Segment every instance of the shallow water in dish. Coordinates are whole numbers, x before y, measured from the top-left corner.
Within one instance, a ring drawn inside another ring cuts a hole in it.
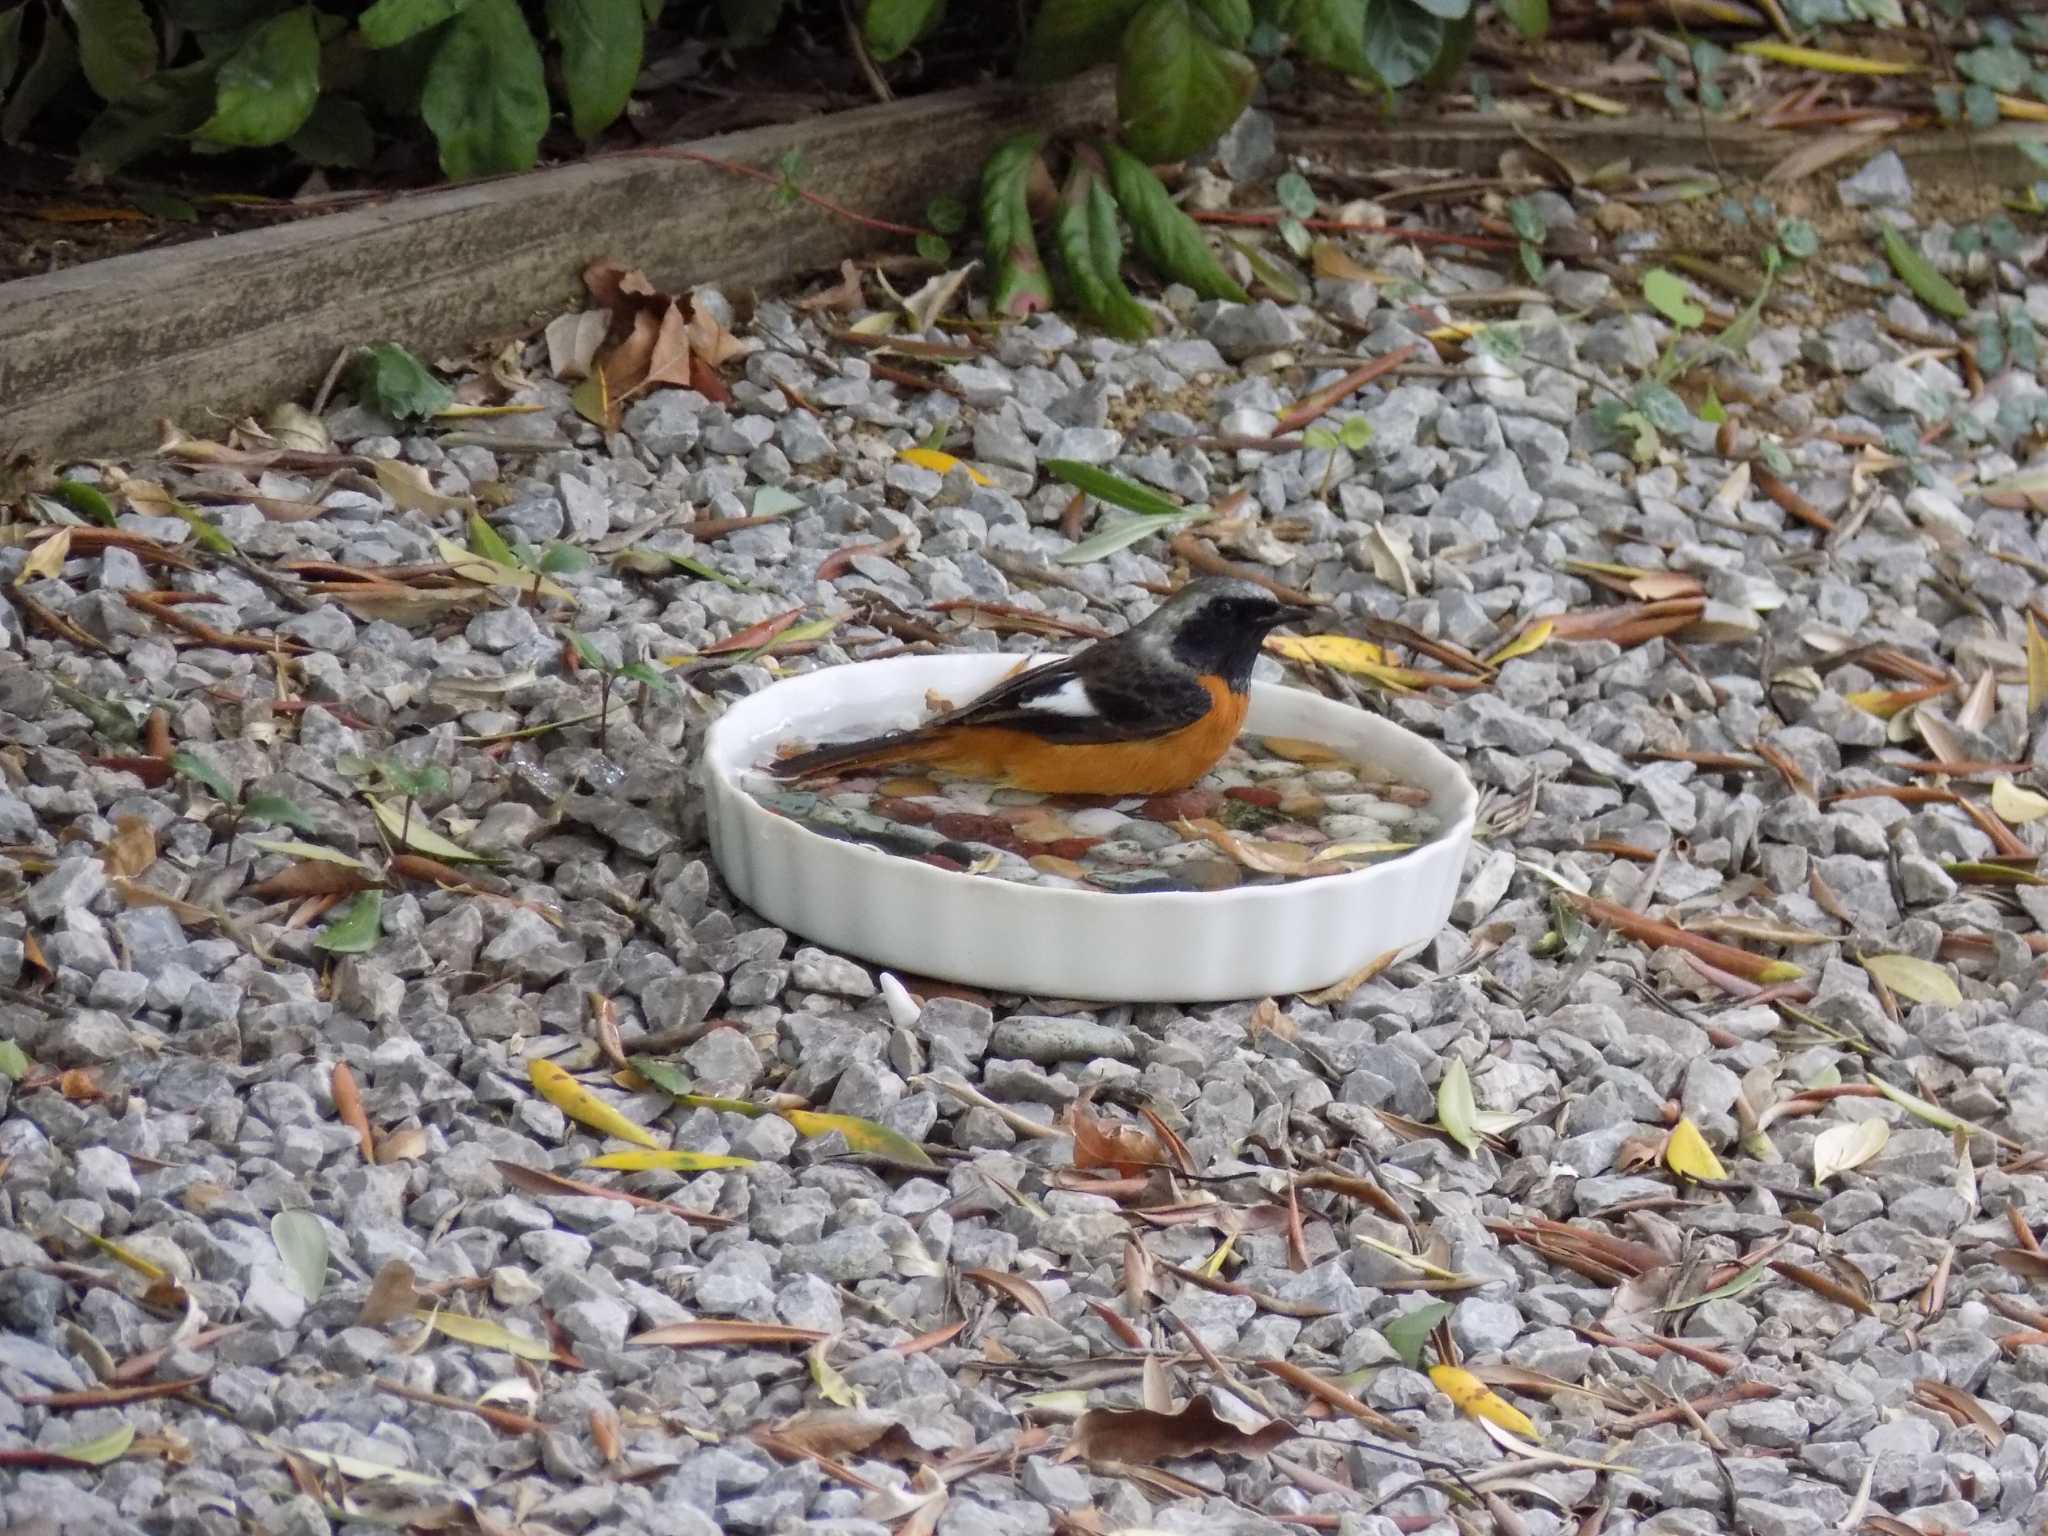
[[[1121,797],[1053,796],[908,773],[854,776],[806,786],[774,778],[760,767],[739,774],[739,787],[762,808],[823,835],[938,868],[1051,889],[1136,893],[1219,891],[1302,882],[1388,862],[1440,836],[1443,829],[1429,807],[1429,792],[1315,742],[1247,736],[1195,787],[1169,795]]]

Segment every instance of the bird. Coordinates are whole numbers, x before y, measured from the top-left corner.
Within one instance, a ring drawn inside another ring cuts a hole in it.
[[[1013,789],[1064,795],[1122,796],[1167,794],[1193,786],[1224,756],[1245,722],[1252,669],[1269,631],[1310,617],[1311,609],[1284,603],[1256,583],[1232,577],[1204,577],[1186,583],[1150,615],[1120,634],[1100,640],[1054,662],[1013,675],[971,701],[909,729],[799,752],[767,765],[772,776],[788,780],[818,779],[877,769],[914,766]]]

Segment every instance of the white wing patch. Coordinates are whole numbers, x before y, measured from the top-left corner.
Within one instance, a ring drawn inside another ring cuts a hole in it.
[[[1070,678],[1057,689],[1018,701],[1018,708],[1075,718],[1094,718],[1100,715],[1080,678]]]

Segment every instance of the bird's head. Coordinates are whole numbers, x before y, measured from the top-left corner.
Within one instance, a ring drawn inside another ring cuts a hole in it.
[[[1235,692],[1246,689],[1264,637],[1277,626],[1310,618],[1310,609],[1285,604],[1253,582],[1227,577],[1205,577],[1186,584],[1132,631],[1203,674],[1223,677]]]

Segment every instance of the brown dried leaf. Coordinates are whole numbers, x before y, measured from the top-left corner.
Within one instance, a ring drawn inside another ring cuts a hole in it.
[[[384,1165],[421,1159],[429,1148],[429,1137],[421,1126],[399,1128],[385,1136],[377,1143],[375,1161]]]
[[[888,1411],[859,1408],[827,1408],[802,1410],[773,1427],[775,1436],[785,1445],[815,1456],[836,1460],[866,1452],[899,1426],[900,1420]]]
[[[265,900],[294,900],[315,896],[352,894],[375,887],[379,883],[365,871],[323,860],[308,859],[295,862],[270,878],[247,888],[247,894]]]
[[[355,1321],[362,1326],[377,1327],[409,1315],[419,1306],[420,1296],[411,1266],[401,1259],[391,1259],[380,1269]]]
[[[367,1164],[377,1161],[375,1140],[353,1074],[346,1062],[337,1061],[331,1074],[331,1089],[338,1117],[343,1123],[356,1133],[363,1158]]]
[[[102,851],[102,861],[109,875],[118,879],[136,877],[147,871],[157,860],[157,846],[154,831],[145,819],[136,815],[124,815],[116,821],[114,834]]]
[[[662,1345],[681,1348],[751,1345],[811,1345],[831,1336],[827,1331],[780,1324],[721,1320],[693,1320],[656,1327],[627,1340],[628,1344],[642,1346]]]
[[[1163,1148],[1143,1130],[1096,1116],[1084,1100],[1077,1100],[1066,1117],[1074,1140],[1074,1168],[1085,1169],[1109,1167],[1125,1174],[1137,1174],[1166,1163]]]
[[[1974,1426],[1983,1434],[1990,1448],[1995,1452],[2005,1439],[2005,1432],[1979,1398],[1957,1387],[1923,1377],[1914,1383],[1915,1399],[1948,1415],[1960,1426]]]
[[[1041,1318],[1049,1317],[1049,1309],[1043,1296],[1033,1284],[1022,1277],[986,1268],[974,1268],[962,1271],[962,1278],[972,1281],[983,1288],[1007,1298],[1027,1312]]]
[[[1112,1461],[1144,1466],[1164,1460],[1214,1453],[1261,1456],[1296,1435],[1291,1426],[1269,1419],[1254,1430],[1244,1429],[1223,1419],[1207,1398],[1196,1398],[1176,1413],[1164,1413],[1148,1409],[1093,1408],[1084,1413],[1074,1426],[1068,1454],[1093,1463]]]

